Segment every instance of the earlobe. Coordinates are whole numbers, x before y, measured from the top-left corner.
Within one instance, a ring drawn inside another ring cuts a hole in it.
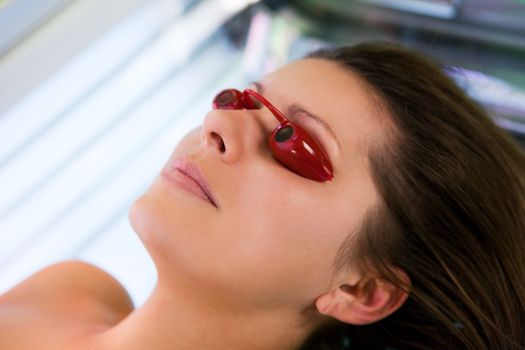
[[[406,300],[409,294],[404,290],[383,279],[377,278],[363,280],[355,285],[343,284],[318,297],[315,302],[318,311],[322,314],[336,319],[343,322],[356,325],[362,325],[372,323],[380,320],[388,316],[397,310]],[[409,283],[408,275],[404,274],[403,279]]]

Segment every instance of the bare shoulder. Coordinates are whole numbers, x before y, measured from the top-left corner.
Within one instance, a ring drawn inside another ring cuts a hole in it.
[[[82,298],[88,298],[120,311],[127,313],[133,310],[133,305],[130,297],[120,282],[108,273],[94,265],[78,260],[69,260],[53,264],[38,271],[23,281],[0,297],[0,303],[12,301],[27,303],[31,304],[42,302],[48,299],[59,300],[65,301],[71,298],[77,299]]]
[[[75,260],[70,260],[51,265],[35,273],[5,293],[0,296],[0,348],[17,349],[37,348],[42,349],[78,349],[83,348],[80,344],[91,335],[114,325],[127,316],[134,309],[129,295],[119,281],[108,273],[92,264]]]

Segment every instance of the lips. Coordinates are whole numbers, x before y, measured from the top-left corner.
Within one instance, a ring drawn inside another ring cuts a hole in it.
[[[215,199],[205,178],[202,172],[196,164],[185,156],[181,156],[174,159],[172,163],[171,162],[171,167],[178,170],[193,180],[200,188],[215,207],[218,207]]]

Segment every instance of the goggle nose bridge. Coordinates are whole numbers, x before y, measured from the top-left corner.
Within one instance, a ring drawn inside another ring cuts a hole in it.
[[[252,90],[248,89],[243,92],[241,92],[235,89],[228,89],[219,93],[215,98],[213,102],[213,108],[218,109],[237,110],[246,109],[250,110],[262,108],[264,106],[268,108],[272,114],[281,124],[274,129],[274,138],[276,142],[284,142],[292,137],[294,132],[293,124],[285,118],[279,110],[263,97]]]

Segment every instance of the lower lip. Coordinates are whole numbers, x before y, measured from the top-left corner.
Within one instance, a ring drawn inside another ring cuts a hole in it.
[[[194,180],[183,173],[179,169],[173,168],[171,169],[167,169],[162,172],[162,177],[179,189],[181,189],[198,197],[212,205],[213,204],[197,183]]]

